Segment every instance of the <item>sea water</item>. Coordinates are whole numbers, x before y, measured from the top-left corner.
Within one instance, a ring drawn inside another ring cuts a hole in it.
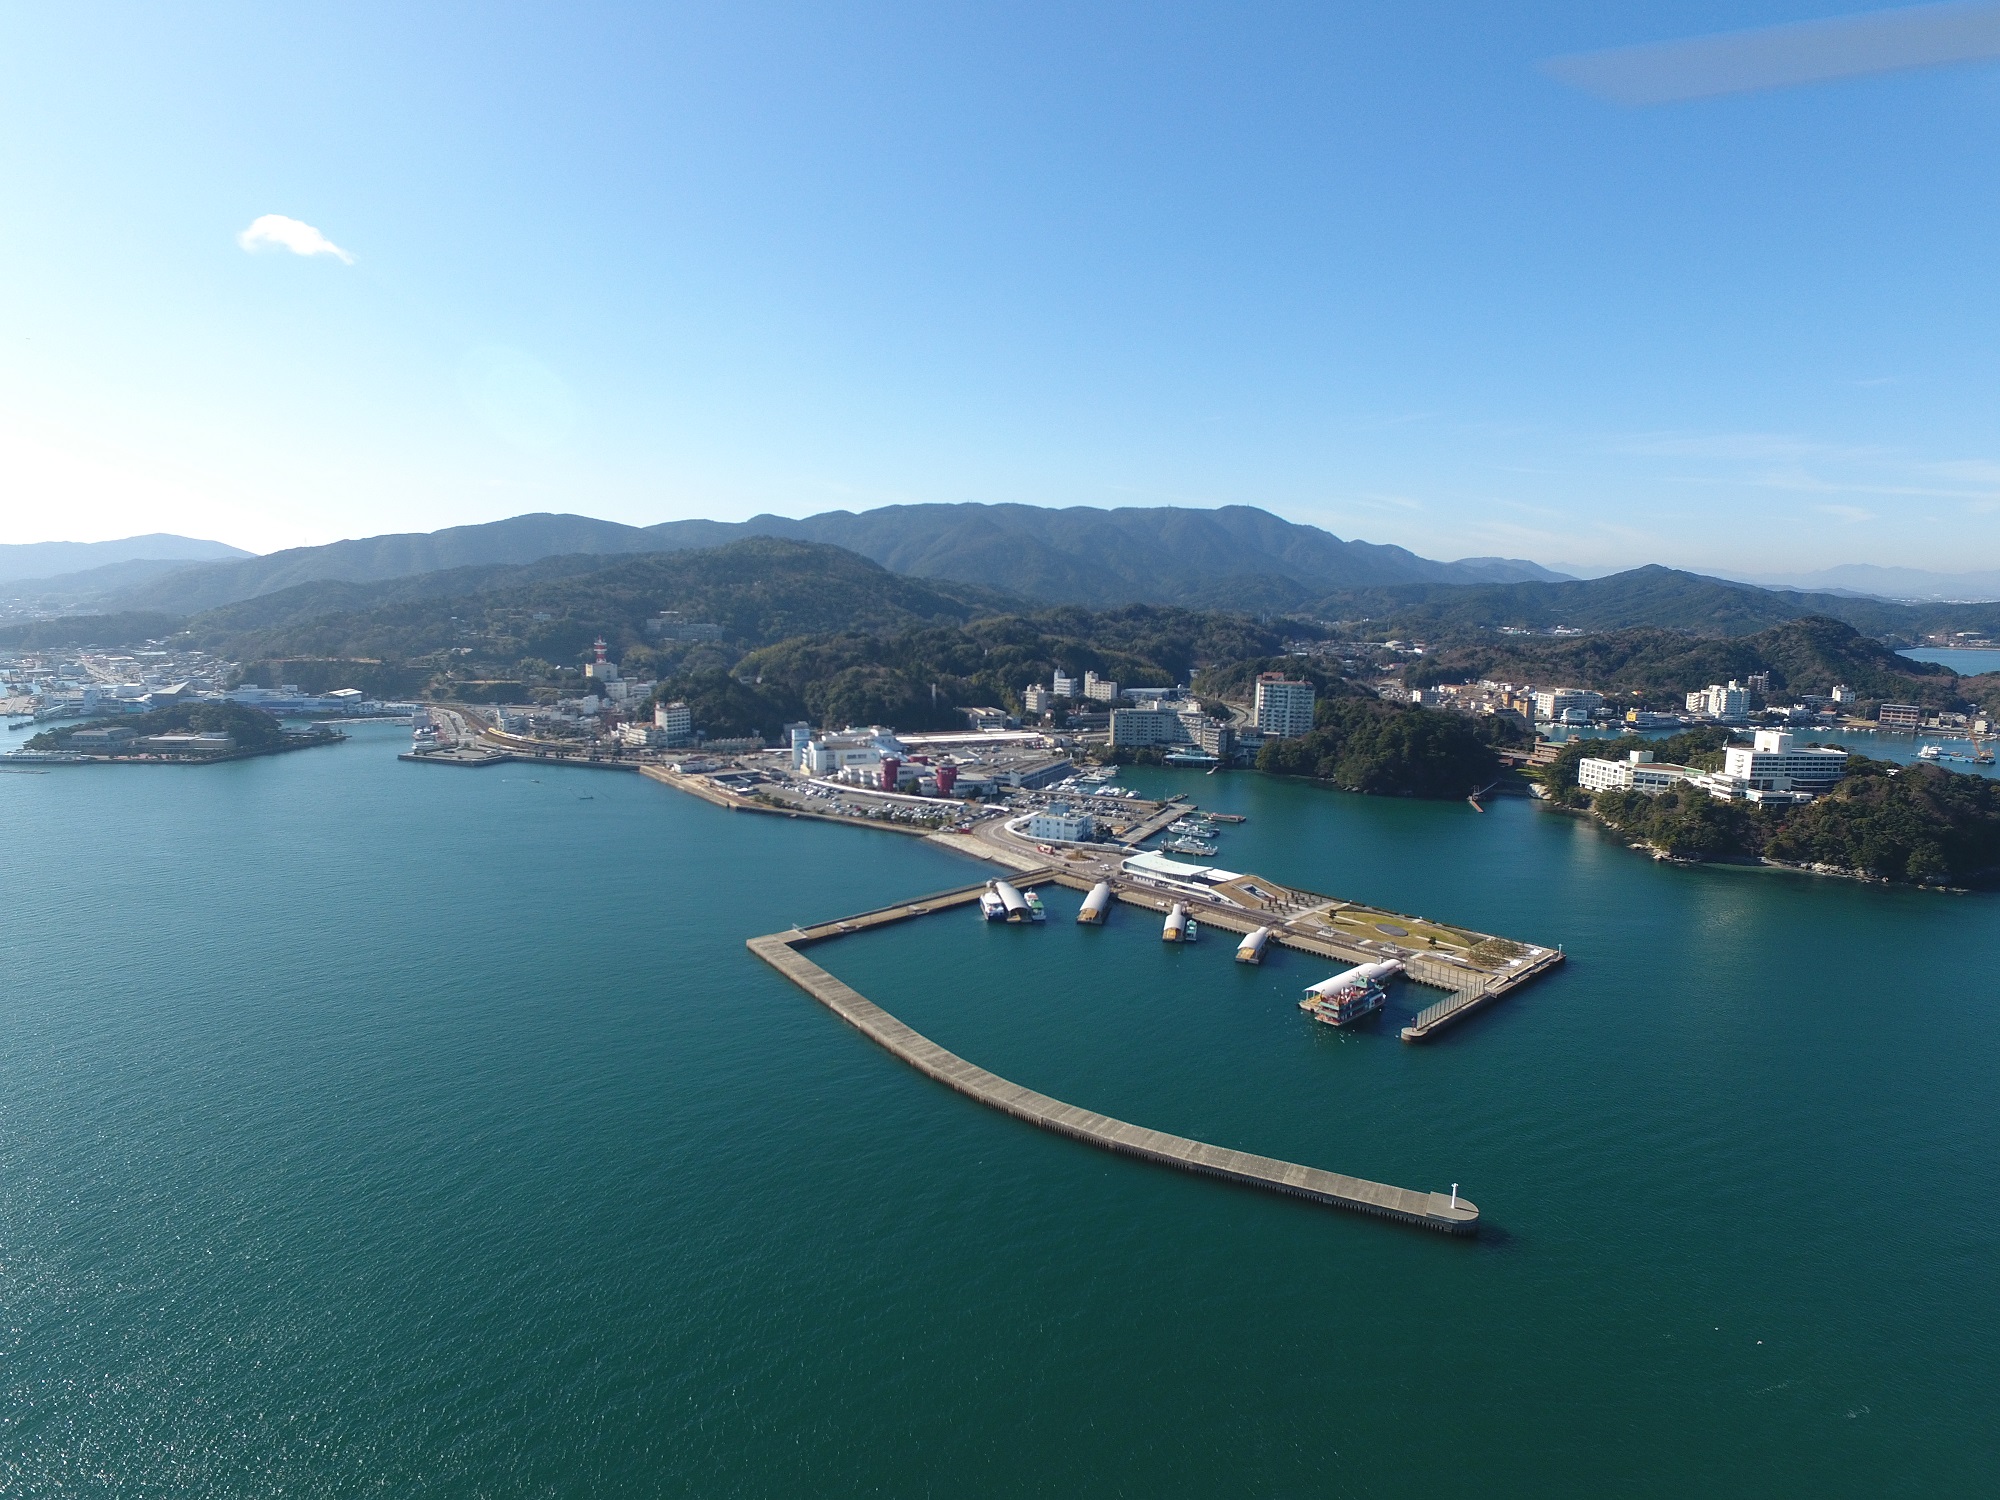
[[[475,770],[396,762],[407,731],[359,725],[346,745],[212,767],[65,767],[0,777],[0,1493],[24,1495],[1405,1495],[1922,1495],[1983,1493],[2000,1455],[2000,1223],[1995,901],[1766,871],[1660,866],[1589,824],[1510,797],[1471,807],[1353,796],[1247,774],[1125,773],[1251,820],[1224,830],[1216,864],[1566,950],[1567,967],[1423,1047],[1399,1043],[1394,1018],[1342,1033],[1309,1022],[1294,1002],[1326,967],[1285,951],[1260,969],[1233,964],[1234,934],[1170,950],[1150,914],[1121,904],[1101,931],[1074,925],[1075,894],[1052,890],[1046,926],[989,926],[967,908],[816,948],[815,958],[936,1039],[1009,1078],[1138,1123],[1479,1203],[1488,1232],[1469,1243],[1160,1169],[1039,1132],[938,1087],[875,1047],[744,951],[744,938],[983,878],[987,868],[914,837],[728,812],[627,773],[507,765]]]

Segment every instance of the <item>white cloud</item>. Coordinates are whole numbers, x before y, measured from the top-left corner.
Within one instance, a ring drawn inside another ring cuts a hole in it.
[[[354,256],[328,239],[320,230],[299,220],[284,215],[266,214],[257,218],[237,235],[237,242],[245,251],[254,253],[269,247],[284,248],[299,256],[331,255],[351,266]]]

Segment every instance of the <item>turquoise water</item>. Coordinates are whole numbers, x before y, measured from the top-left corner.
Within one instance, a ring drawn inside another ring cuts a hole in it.
[[[1914,648],[1898,653],[1913,660],[1942,664],[1948,666],[1961,675],[1974,675],[2000,671],[2000,650],[1964,648]]]
[[[1128,772],[1253,820],[1224,836],[1218,863],[1567,948],[1571,967],[1427,1047],[1310,1026],[1292,996],[1320,972],[1291,955],[1244,970],[1224,935],[1172,952],[1132,909],[1088,932],[1059,892],[1045,928],[991,928],[964,911],[820,948],[820,960],[947,1044],[1018,1080],[1144,1123],[1419,1188],[1462,1183],[1493,1229],[1469,1245],[1116,1159],[991,1114],[898,1065],[746,954],[744,936],[966,881],[979,867],[915,839],[732,814],[617,773],[400,765],[387,725],[334,749],[210,768],[86,768],[0,777],[0,1311],[0,1493],[27,1495],[1405,1495],[1447,1485],[1499,1496],[1984,1493],[1999,1454],[2000,1218],[1993,1192],[2000,1029],[1984,973],[2000,936],[2000,904],[1775,873],[1663,868],[1522,799],[1470,807],[1359,798],[1247,776]]]

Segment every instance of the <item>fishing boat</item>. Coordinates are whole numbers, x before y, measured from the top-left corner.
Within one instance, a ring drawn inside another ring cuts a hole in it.
[[[1046,910],[1037,892],[1031,889],[1022,893],[1022,897],[1028,909],[1028,920],[1035,922],[1046,922]]]

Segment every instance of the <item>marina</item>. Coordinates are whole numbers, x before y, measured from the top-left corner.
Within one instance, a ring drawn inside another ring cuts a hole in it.
[[[801,948],[838,937],[957,908],[982,899],[988,888],[974,885],[816,926],[749,939],[748,949],[875,1043],[923,1074],[987,1106],[1042,1129],[1113,1152],[1181,1170],[1455,1236],[1475,1236],[1481,1219],[1478,1207],[1457,1193],[1413,1190],[1219,1146],[1135,1125],[1031,1090],[981,1068],[928,1039],[803,955]],[[1039,881],[1061,879],[1053,872],[1041,874]]]

